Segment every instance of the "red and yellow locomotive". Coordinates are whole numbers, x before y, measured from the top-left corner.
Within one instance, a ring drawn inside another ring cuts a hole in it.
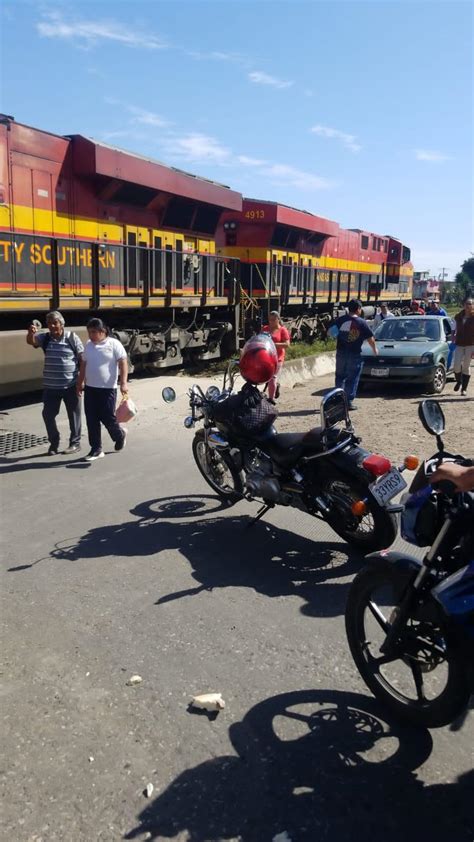
[[[101,315],[127,349],[131,367],[152,370],[181,363],[191,358],[212,359],[237,346],[246,317],[266,316],[269,309],[279,308],[289,324],[312,331],[319,315],[332,312],[352,297],[360,297],[365,305],[384,300],[400,304],[410,299],[412,271],[409,250],[395,239],[357,230],[344,230],[335,222],[272,202],[249,200],[231,188],[79,135],[62,137],[18,123],[11,117],[0,115],[0,352],[2,360],[0,395],[23,391],[39,384],[42,362],[25,344],[25,330],[32,318],[60,308],[68,325],[81,329],[91,315]]]

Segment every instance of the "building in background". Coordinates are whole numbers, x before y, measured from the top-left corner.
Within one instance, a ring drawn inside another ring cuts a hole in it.
[[[441,280],[431,277],[431,273],[427,271],[416,272],[415,270],[413,280],[413,299],[428,300],[432,299],[436,301],[440,301],[441,287]]]

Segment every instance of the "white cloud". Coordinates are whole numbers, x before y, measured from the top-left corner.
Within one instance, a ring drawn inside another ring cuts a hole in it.
[[[328,189],[334,186],[334,182],[322,177],[300,170],[289,165],[277,164],[272,164],[261,169],[262,174],[278,184],[284,184],[292,186],[302,190],[313,190]]]
[[[258,159],[254,158],[244,155],[239,155],[238,160],[241,164],[252,167],[261,166],[267,163],[264,159]]]
[[[338,140],[342,142],[344,146],[354,152],[359,152],[362,148],[356,141],[357,139],[355,135],[349,134],[336,129],[320,125],[315,125],[309,130],[313,133],[321,137]]]
[[[153,112],[130,105],[126,107],[134,117],[137,123],[161,128],[168,127],[171,123],[159,115]]]
[[[438,163],[446,161],[451,159],[451,156],[432,150],[427,150],[417,149],[415,153],[417,160],[429,162]]]
[[[66,19],[61,12],[43,13],[43,19],[36,24],[37,30],[42,37],[62,39],[74,42],[79,46],[92,47],[104,42],[116,42],[132,48],[161,49],[166,46],[161,38],[153,34],[132,29],[113,21],[102,20]]]
[[[248,74],[249,81],[257,84],[261,84],[274,87],[278,89],[286,89],[293,85],[293,81],[287,81],[281,80],[264,72],[258,71],[253,71]]]
[[[181,48],[185,55],[200,61],[209,60],[233,63],[247,68],[251,66],[251,60],[243,54],[218,51],[203,52],[186,48]]]
[[[120,106],[132,116],[128,124],[116,131],[104,132],[101,136],[104,141],[125,138],[150,141],[150,136],[144,133],[144,126],[154,126],[165,129],[153,136],[153,142],[161,151],[164,160],[177,160],[191,162],[198,164],[207,163],[217,166],[232,167],[242,174],[244,168],[251,172],[253,180],[258,177],[274,184],[291,186],[303,190],[315,190],[328,189],[334,186],[334,182],[323,177],[296,168],[290,165],[271,162],[265,159],[237,153],[214,137],[198,132],[180,135],[174,127],[159,115],[136,106],[121,102],[114,98],[107,97],[104,101],[114,107]]]
[[[231,156],[231,151],[226,147],[220,144],[215,138],[199,133],[192,133],[182,137],[175,137],[170,141],[169,151],[179,155],[191,161],[210,161],[219,164],[227,163]]]

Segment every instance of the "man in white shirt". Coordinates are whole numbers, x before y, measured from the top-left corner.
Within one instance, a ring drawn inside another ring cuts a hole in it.
[[[394,318],[394,314],[389,311],[387,304],[383,302],[380,306],[380,311],[375,315],[373,323],[373,329],[375,330],[383,320],[391,318]]]
[[[127,354],[121,343],[108,335],[106,327],[100,318],[92,318],[87,325],[89,339],[84,349],[77,386],[78,394],[84,393],[84,406],[91,450],[84,460],[91,462],[104,456],[101,440],[101,423],[105,426],[115,444],[115,451],[123,450],[126,440],[126,432],[119,424],[116,418],[117,379],[120,379],[120,391],[124,397],[128,392],[127,380],[128,372]]]

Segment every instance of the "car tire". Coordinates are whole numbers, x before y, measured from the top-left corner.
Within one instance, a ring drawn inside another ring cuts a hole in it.
[[[442,364],[438,364],[435,369],[433,373],[432,377],[425,391],[429,394],[441,394],[444,389],[446,382],[446,367]]]

